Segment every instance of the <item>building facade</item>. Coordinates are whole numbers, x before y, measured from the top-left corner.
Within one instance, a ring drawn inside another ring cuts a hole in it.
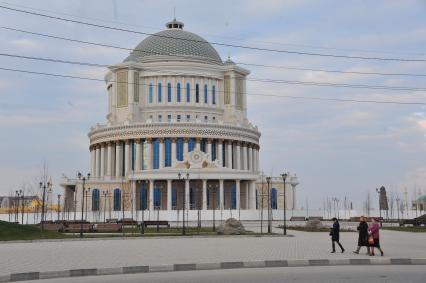
[[[163,218],[176,218],[173,213],[180,210],[205,212],[213,210],[230,211],[254,211],[260,206],[258,201],[260,133],[257,127],[250,123],[247,118],[246,78],[249,71],[237,65],[229,59],[224,62],[212,45],[198,35],[185,31],[184,23],[174,20],[166,24],[166,29],[143,40],[122,63],[110,67],[105,79],[108,96],[108,111],[106,124],[99,124],[90,129],[90,177],[85,183],[86,190],[83,195],[82,180],[64,177],[61,184],[64,189],[64,209],[71,212],[85,210],[108,213],[107,217],[114,217],[143,212],[161,211]],[[289,188],[298,184],[297,179],[294,175],[289,180]],[[292,200],[294,191],[289,190],[289,196]]]

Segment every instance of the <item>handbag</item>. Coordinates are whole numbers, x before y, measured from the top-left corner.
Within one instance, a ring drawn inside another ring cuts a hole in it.
[[[374,245],[374,239],[372,235],[371,235],[369,236],[368,237],[368,244],[370,245]]]

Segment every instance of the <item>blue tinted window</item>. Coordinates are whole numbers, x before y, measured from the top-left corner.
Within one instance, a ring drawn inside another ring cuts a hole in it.
[[[207,151],[207,147],[206,143],[207,145],[206,139],[201,139],[200,143],[200,147],[201,151],[205,152]]]
[[[176,151],[176,159],[179,161],[183,161],[183,149],[184,143],[183,138],[178,138],[176,141],[177,150]]]
[[[205,84],[204,89],[204,103],[207,104],[208,102],[208,88],[207,84]]]
[[[131,149],[132,158],[132,162],[131,166],[132,170],[135,170],[136,158],[136,144],[135,140],[132,140],[131,143],[131,147],[130,151]]]
[[[177,190],[174,186],[172,189],[172,208],[176,208],[177,204]]]
[[[162,101],[162,87],[161,83],[158,83],[158,102],[161,103]]]
[[[172,93],[171,88],[171,84],[169,81],[168,86],[168,101],[169,103],[172,102]]]
[[[216,104],[216,97],[215,86],[212,86],[212,104]]]
[[[147,208],[147,204],[148,200],[147,195],[148,197],[146,185],[144,183],[141,187],[140,192],[140,206],[141,210],[146,210]]]
[[[212,150],[211,155],[212,161],[216,160],[216,148],[217,144],[216,141],[213,141],[212,144]]]
[[[181,84],[179,83],[177,83],[177,93],[176,91],[177,98],[176,96],[177,102],[181,102]]]
[[[271,193],[271,209],[277,209],[277,190],[276,188],[272,188]]]
[[[199,84],[196,84],[196,103],[199,103]]]
[[[164,141],[165,149],[165,167],[171,167],[172,165],[172,158],[171,154],[172,144],[172,140],[170,138],[166,138]]]
[[[191,101],[190,92],[190,83],[187,83],[187,97],[186,102],[190,103],[189,102]]]
[[[92,192],[92,211],[99,211],[100,201],[100,193],[99,189],[94,189]]]
[[[116,188],[113,193],[113,210],[116,211],[120,211],[121,209],[121,190],[117,188]]]
[[[195,147],[195,140],[194,138],[190,138],[188,141],[188,152],[191,152]]]
[[[149,94],[148,99],[149,103],[152,103],[153,101],[153,86],[151,82],[149,85],[149,92],[148,96]]]
[[[161,190],[158,188],[154,188],[154,205],[155,207],[159,207],[161,204]]]
[[[159,146],[160,144],[159,139],[153,139],[152,143],[153,149],[153,169],[159,169]]]
[[[236,191],[236,187],[235,184],[232,188],[231,193],[231,209],[236,209],[236,197],[237,199]]]

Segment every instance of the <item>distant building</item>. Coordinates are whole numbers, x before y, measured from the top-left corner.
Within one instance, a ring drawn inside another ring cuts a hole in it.
[[[19,198],[15,196],[0,196],[0,208],[2,209],[6,209],[14,207],[18,204],[18,200],[20,206],[24,205],[24,207],[29,207],[36,206],[36,204],[40,201],[38,196],[29,196],[19,197]],[[21,202],[23,201],[24,203]]]

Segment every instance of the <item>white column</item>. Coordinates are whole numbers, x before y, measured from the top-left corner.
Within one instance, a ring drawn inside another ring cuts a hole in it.
[[[100,177],[100,163],[101,159],[100,152],[100,148],[99,144],[96,148],[96,177]]]
[[[247,153],[247,145],[245,144],[243,144],[242,149],[243,154],[242,159],[243,161],[242,170],[246,170],[247,172],[248,168]]]
[[[259,149],[256,149],[256,168],[259,173],[260,170],[260,164],[259,153]]]
[[[205,180],[202,180],[202,209],[205,210],[207,209],[207,180],[203,179]]]
[[[91,161],[91,176],[95,176],[96,172],[96,150],[94,146],[92,146],[90,147]]]
[[[253,149],[251,145],[249,145],[248,150],[248,167],[247,167],[249,171],[253,171]]]
[[[176,138],[172,138],[171,153],[171,158],[172,166],[173,168],[176,164],[176,160],[177,146]]]
[[[149,180],[149,207],[148,207],[150,211],[153,211],[154,209],[154,180]]]
[[[167,210],[172,210],[172,181],[173,180],[169,179],[167,181]]]
[[[131,159],[131,153],[130,140],[126,140],[125,142],[124,155],[124,166],[125,177],[128,174],[131,168]]]
[[[107,164],[106,175],[109,177],[113,176],[112,175],[112,144],[110,141],[107,146]]]
[[[236,147],[236,164],[235,169],[239,170],[243,169],[241,167],[241,149],[240,142],[237,142]]]
[[[135,156],[136,154],[135,163],[135,167],[134,165],[135,171],[140,171],[141,169],[141,140],[139,138],[135,140],[136,145]]]
[[[219,200],[220,204],[220,209],[224,210],[224,180],[219,180],[219,188],[220,202]]]
[[[233,159],[232,156],[232,143],[231,141],[227,141],[227,153],[226,151],[227,158],[227,162],[226,167],[227,167],[231,169],[233,168],[232,163],[233,163],[232,160]]]
[[[184,146],[183,151],[183,155],[184,159],[185,159],[188,153],[188,138],[184,138],[184,141],[183,148]]]
[[[159,140],[159,169],[160,169],[164,168],[165,160],[165,153],[164,144],[164,140],[165,139],[161,138]]]
[[[105,173],[105,145],[103,144],[101,144],[100,153],[101,158],[100,161],[100,177],[104,177]]]
[[[258,166],[257,161],[257,151],[256,147],[253,147],[253,168],[255,172],[259,171],[257,170]]]
[[[147,157],[147,168],[145,169],[149,170],[152,169],[152,140],[151,138],[147,138],[146,140],[147,148],[147,153],[146,151]]]
[[[219,166],[222,167],[223,167],[224,162],[223,157],[223,140],[218,140],[216,144],[217,144],[217,156],[216,156],[219,163]]]
[[[256,181],[251,181],[249,182],[250,200],[250,209],[256,209]]]
[[[214,160],[212,158],[212,141],[211,139],[207,139],[207,153],[210,157],[209,156],[210,161]]]
[[[249,209],[250,208],[249,197],[250,196],[249,193],[249,181],[248,181],[246,182],[245,183],[245,209]]]
[[[122,175],[122,146],[120,141],[117,141],[116,144],[116,154],[115,158],[116,162],[115,161],[116,169],[115,174],[118,178],[119,177]]]
[[[196,148],[197,150],[201,150],[201,139],[200,138],[196,138]]]
[[[241,204],[240,198],[241,200],[240,185],[240,180],[237,180],[235,181],[236,185],[236,208],[237,210],[241,208],[240,206]]]
[[[189,210],[190,205],[189,202],[190,201],[189,197],[190,185],[190,181],[187,179],[185,179],[185,210]]]

